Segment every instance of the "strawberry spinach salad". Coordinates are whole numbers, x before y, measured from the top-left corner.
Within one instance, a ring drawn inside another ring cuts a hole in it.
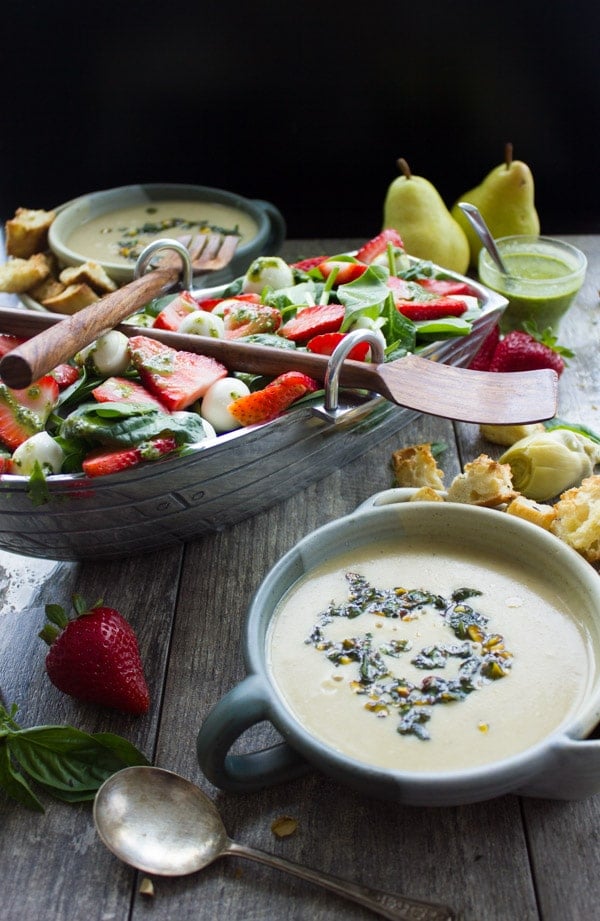
[[[237,372],[211,357],[175,349],[139,332],[129,337],[114,329],[67,362],[22,390],[12,390],[0,382],[0,475],[28,475],[33,500],[37,483],[41,499],[46,478],[58,474],[84,474],[90,477],[114,473],[180,451],[226,432],[272,420],[302,399],[312,398],[322,385],[299,371],[288,371],[272,379]],[[350,330],[363,327],[379,333],[387,360],[394,360],[438,340],[468,335],[482,308],[475,290],[429,263],[410,261],[395,230],[385,230],[353,255],[315,258],[289,265],[278,257],[258,257],[245,274],[216,297],[202,297],[187,291],[153,301],[127,322],[143,329],[153,328],[329,354]],[[348,357],[369,361],[370,345],[359,343]],[[22,341],[0,334],[0,356]]]

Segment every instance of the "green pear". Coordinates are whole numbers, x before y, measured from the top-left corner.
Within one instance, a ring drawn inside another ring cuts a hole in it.
[[[540,223],[534,202],[534,180],[529,166],[524,162],[512,159],[512,145],[507,143],[505,153],[505,162],[492,170],[484,179],[480,185],[462,195],[452,207],[451,212],[454,218],[464,230],[468,238],[470,249],[470,265],[476,268],[482,243],[458,204],[462,201],[476,205],[487,224],[494,238],[520,234],[537,235],[540,231]]]
[[[389,186],[384,205],[384,228],[394,228],[400,233],[407,254],[430,261],[446,269],[462,274],[468,269],[470,251],[467,237],[462,227],[452,216],[434,185],[426,179],[412,174],[405,160],[401,159],[397,163],[402,173]]]

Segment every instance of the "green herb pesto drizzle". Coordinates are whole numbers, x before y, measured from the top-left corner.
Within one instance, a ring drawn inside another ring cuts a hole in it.
[[[365,708],[383,718],[396,711],[400,719],[397,730],[402,735],[413,735],[424,741],[431,736],[424,725],[431,720],[433,705],[460,701],[490,682],[505,677],[511,666],[512,654],[505,649],[503,636],[485,631],[489,620],[465,601],[482,594],[478,589],[462,588],[454,591],[449,598],[428,591],[402,588],[376,589],[359,573],[346,573],[349,590],[347,602],[337,605],[332,603],[321,613],[306,642],[325,655],[335,666],[358,665],[358,677],[351,680],[350,685],[355,694],[367,696]],[[371,631],[335,642],[326,638],[326,626],[336,618],[355,620],[365,614],[410,621],[428,610],[441,617],[459,642],[423,647],[410,660],[413,666],[424,670],[443,669],[451,657],[462,661],[456,678],[448,679],[436,674],[429,674],[417,685],[392,673],[390,660],[398,660],[404,655],[412,652],[410,641],[402,639],[376,645]]]

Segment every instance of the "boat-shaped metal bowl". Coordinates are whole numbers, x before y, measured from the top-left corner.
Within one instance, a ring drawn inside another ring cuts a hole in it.
[[[346,464],[408,425],[418,415],[377,395],[341,391],[336,413],[325,411],[325,403],[300,405],[271,422],[239,430],[199,444],[180,456],[167,457],[114,475],[92,478],[80,473],[48,477],[48,502],[35,506],[30,496],[27,476],[0,475],[0,548],[28,556],[71,561],[93,558],[118,558],[190,540],[208,532],[217,531],[259,513]],[[478,283],[446,272],[446,276],[467,281],[481,299],[481,311],[469,335],[430,344],[421,355],[452,366],[467,366],[506,307],[506,300]]]

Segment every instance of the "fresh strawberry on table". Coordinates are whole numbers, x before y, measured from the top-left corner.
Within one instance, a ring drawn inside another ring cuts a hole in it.
[[[555,337],[551,334],[544,334],[539,338],[524,330],[514,330],[509,332],[499,341],[488,369],[493,372],[525,371],[547,368],[553,370],[559,375],[564,371],[565,363],[563,356],[568,357],[572,354],[569,350],[558,345]]]
[[[80,700],[98,704],[136,715],[145,713],[149,706],[149,693],[141,660],[136,636],[132,628],[117,610],[97,604],[88,609],[82,598],[76,595],[73,599],[75,614],[71,619],[60,605],[45,605],[48,622],[38,635],[50,646],[45,662],[50,681],[61,691]]]
[[[318,389],[317,382],[302,372],[290,371],[279,375],[264,388],[238,398],[229,405],[228,409],[231,414],[243,426],[271,421],[282,413],[301,397]]]
[[[228,375],[226,367],[214,359],[206,356],[174,349],[148,337],[140,335],[130,338],[129,343],[132,361],[138,372],[143,383],[151,393],[158,397],[165,407],[173,412],[185,409],[206,393],[209,387],[218,380]]]
[[[0,381],[0,442],[13,451],[33,434],[43,431],[46,422],[58,399],[59,393],[59,385],[52,375],[45,375],[24,389],[11,389]]]
[[[500,329],[498,324],[495,324],[487,335],[471,362],[469,366],[469,370],[489,371],[491,363],[493,359],[496,348],[500,340]]]
[[[101,448],[95,449],[88,454],[82,462],[82,469],[87,476],[94,477],[112,474],[137,466],[146,461],[152,461],[177,449],[178,445],[177,441],[171,434],[151,439],[133,447],[112,449]]]
[[[289,340],[299,343],[306,342],[313,337],[319,334],[339,331],[345,316],[345,307],[340,304],[331,303],[326,305],[318,305],[305,307],[299,310],[296,316],[286,322],[280,329],[280,334]]]

